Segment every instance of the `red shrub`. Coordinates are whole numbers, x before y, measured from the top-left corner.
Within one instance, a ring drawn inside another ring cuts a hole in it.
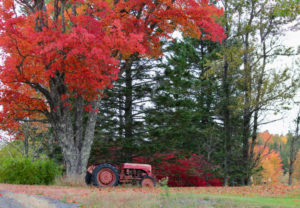
[[[153,168],[153,172],[157,180],[167,177],[169,178],[168,183],[169,186],[175,186],[179,187],[186,186],[222,186],[222,179],[218,178],[212,173],[217,167],[205,161],[201,155],[194,154],[188,158],[179,158],[173,153],[166,153],[164,154],[155,154],[151,159],[147,159],[144,157],[137,157],[133,158],[133,162],[140,163],[148,163],[152,164]]]

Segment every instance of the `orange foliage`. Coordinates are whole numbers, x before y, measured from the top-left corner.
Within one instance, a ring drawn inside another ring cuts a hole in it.
[[[268,155],[266,158],[262,159],[261,164],[263,168],[262,175],[265,180],[267,180],[267,183],[274,183],[278,182],[278,180],[283,171],[282,168],[282,162],[279,153],[276,152],[272,150]]]
[[[264,131],[266,132],[260,133],[259,132],[258,136],[261,140],[262,138],[263,143],[267,143],[272,142],[272,139],[273,135],[271,135],[268,131]]]
[[[278,182],[279,178],[282,174],[283,172],[282,165],[282,161],[279,153],[273,150],[270,150],[269,147],[257,145],[254,150],[256,156],[260,155],[260,158],[258,166],[262,167],[263,169],[262,171],[257,174],[254,175],[255,181],[256,179],[255,183],[262,183],[260,182],[267,183],[274,183]]]
[[[288,140],[288,136],[286,135],[287,136],[282,136],[271,134],[267,131],[266,131],[262,133],[260,133],[258,134],[259,142],[263,144],[267,144],[267,145],[276,143],[278,145],[282,146],[286,145]]]
[[[24,123],[23,123],[18,130],[18,131],[15,135],[15,139],[22,140],[23,140],[27,137],[28,138],[33,138],[37,135],[42,134],[48,132],[49,124],[37,122],[28,122]]]
[[[281,136],[280,139],[283,144],[286,145],[288,140],[287,136]]]

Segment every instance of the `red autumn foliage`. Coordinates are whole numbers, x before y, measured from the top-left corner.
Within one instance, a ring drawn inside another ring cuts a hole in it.
[[[216,170],[216,166],[209,163],[200,155],[193,154],[189,157],[180,158],[174,153],[167,153],[163,154],[155,154],[151,159],[147,159],[144,157],[137,157],[133,158],[133,162],[140,163],[148,163],[152,164],[153,173],[158,181],[164,178],[168,177],[168,185],[174,187],[197,186],[222,186],[222,179],[218,178],[212,173]]]
[[[161,0],[157,1],[147,0],[116,1],[106,0],[57,0],[41,1],[28,0],[24,1],[0,0],[0,46],[3,53],[4,63],[0,68],[1,92],[0,103],[3,107],[0,116],[0,123],[3,129],[16,131],[19,121],[25,118],[30,119],[53,118],[66,109],[73,109],[68,101],[74,98],[81,97],[88,101],[95,100],[100,96],[103,89],[112,87],[112,81],[118,78],[121,60],[126,61],[133,55],[137,54],[141,57],[157,57],[162,54],[160,42],[160,38],[168,38],[175,30],[179,30],[185,35],[217,41],[221,41],[224,37],[224,29],[215,21],[223,14],[222,10],[216,7],[207,0]],[[90,106],[84,106],[85,111],[91,111]]]

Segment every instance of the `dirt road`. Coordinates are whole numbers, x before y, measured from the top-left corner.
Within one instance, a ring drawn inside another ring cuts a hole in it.
[[[58,200],[45,197],[41,196],[31,196],[31,195],[15,193],[6,191],[1,191],[0,189],[0,207],[3,208],[79,208],[80,206],[76,204],[70,204],[64,203]]]
[[[0,207],[3,208],[1,207],[6,208],[24,208],[24,206],[23,206],[14,200],[10,198],[7,198],[4,193],[5,192],[0,192]]]

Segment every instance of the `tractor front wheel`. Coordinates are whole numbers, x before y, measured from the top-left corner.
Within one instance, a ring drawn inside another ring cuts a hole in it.
[[[104,187],[110,187],[115,186],[118,184],[119,180],[119,174],[116,168],[113,166],[109,164],[100,164],[102,165],[98,165],[93,171],[92,176],[92,181],[95,186]]]
[[[154,178],[149,176],[147,176],[143,177],[140,181],[140,186],[143,187],[154,187],[156,186],[156,182]]]

